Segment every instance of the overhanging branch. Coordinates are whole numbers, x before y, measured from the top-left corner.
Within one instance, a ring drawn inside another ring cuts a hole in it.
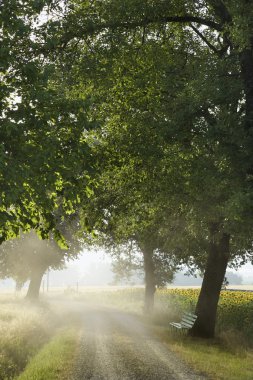
[[[96,24],[91,22],[88,26],[76,26],[74,30],[67,31],[63,36],[61,40],[61,45],[67,42],[76,37],[81,38],[86,36],[95,34],[101,32],[105,30],[111,30],[113,31],[119,29],[133,29],[139,27],[144,27],[153,24],[167,24],[171,23],[186,24],[195,23],[206,26],[210,28],[218,31],[222,31],[222,25],[214,21],[210,20],[200,17],[187,14],[183,16],[157,16],[153,18],[143,18],[143,20],[129,21],[107,22]]]

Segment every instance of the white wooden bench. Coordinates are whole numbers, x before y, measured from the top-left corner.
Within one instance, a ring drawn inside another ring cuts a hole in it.
[[[192,328],[197,318],[197,315],[190,313],[185,312],[182,317],[181,321],[179,322],[171,322],[170,325],[173,329],[177,329],[181,331],[186,331]]]

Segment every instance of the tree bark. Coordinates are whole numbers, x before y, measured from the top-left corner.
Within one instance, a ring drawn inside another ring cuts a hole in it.
[[[143,250],[144,261],[145,281],[145,288],[144,309],[144,313],[146,314],[151,313],[153,312],[154,304],[154,295],[156,290],[155,273],[155,268],[153,260],[153,250],[150,246],[146,245]]]
[[[33,271],[31,276],[29,285],[28,290],[26,296],[27,299],[32,300],[37,300],[39,297],[40,288],[43,276],[45,272],[44,268],[43,270],[41,270]]]
[[[250,134],[252,137],[253,133],[253,79],[253,49],[248,48],[243,50],[240,55],[240,58],[241,72],[244,84],[245,96],[245,103],[246,121],[245,128],[246,126],[246,131],[251,133]]]
[[[189,329],[189,334],[192,336],[204,338],[213,338],[215,335],[215,329],[217,309],[220,294],[229,258],[229,245],[230,235],[223,233],[218,241],[215,238],[216,233],[212,227],[209,251],[206,268],[200,293],[195,312],[198,317],[194,325],[190,331]]]

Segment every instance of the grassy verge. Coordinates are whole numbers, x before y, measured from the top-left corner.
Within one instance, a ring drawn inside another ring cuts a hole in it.
[[[211,379],[218,380],[253,380],[253,371],[252,367],[253,359],[253,353],[249,351],[241,353],[237,352],[237,353],[230,352],[214,344],[208,344],[205,342],[188,340],[182,343],[174,343],[173,349],[188,363],[197,371],[207,373]]]
[[[22,371],[31,357],[46,343],[54,328],[52,319],[48,309],[41,307],[33,307],[15,300],[4,303],[2,303],[0,309],[0,379],[11,379]]]
[[[34,356],[27,366],[25,370],[16,380],[55,380],[59,379],[63,380],[68,379],[68,372],[70,369],[72,363],[73,363],[75,351],[79,337],[79,333],[78,329],[71,329],[65,330],[59,333],[47,344],[46,344],[38,354]]]
[[[207,341],[207,340],[196,339],[178,334],[179,333],[172,334],[163,328],[155,327],[156,334],[175,352],[198,373],[206,374],[210,380],[253,380],[253,369],[252,365],[253,361],[253,351],[246,347],[239,345],[239,343],[234,341],[234,332],[227,332],[226,336],[216,340]]]
[[[79,311],[73,311],[65,304],[58,304],[52,305],[44,300],[33,304],[17,298],[10,295],[6,296],[0,294],[0,380],[10,380],[15,378],[22,373],[27,365],[32,359],[59,331],[63,331],[63,328],[67,330],[72,327],[78,331],[80,324],[80,315]]]

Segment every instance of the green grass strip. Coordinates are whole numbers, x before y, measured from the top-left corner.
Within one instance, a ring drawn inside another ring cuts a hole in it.
[[[191,342],[191,340],[176,344],[171,347],[173,349],[187,362],[197,371],[208,374],[210,379],[221,380],[253,380],[253,370],[252,366],[253,360],[253,353],[249,351],[244,351],[231,353],[226,350],[211,344],[208,345],[199,341]]]
[[[152,330],[159,336],[162,341],[167,343],[169,348],[175,352],[188,364],[197,372],[207,375],[208,379],[213,380],[253,380],[253,369],[252,365],[253,361],[253,351],[248,347],[241,345],[239,341],[235,341],[232,333],[230,337],[228,332],[226,346],[216,340],[204,340],[182,336],[176,332],[173,334],[161,327],[156,327]]]
[[[31,359],[24,371],[16,380],[49,380],[66,379],[67,374],[69,370],[74,359],[75,350],[77,345],[78,339],[78,329],[69,329],[57,334],[50,342],[43,347],[41,351]]]

